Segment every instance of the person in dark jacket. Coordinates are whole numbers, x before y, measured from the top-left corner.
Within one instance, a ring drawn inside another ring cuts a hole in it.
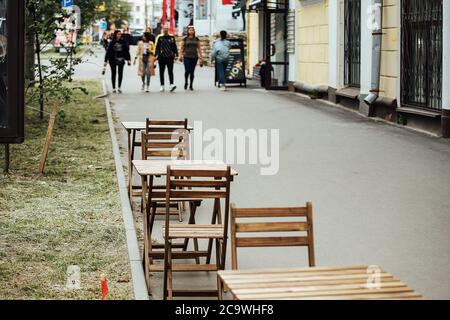
[[[132,36],[130,32],[130,30],[128,26],[125,26],[122,33],[122,38],[127,44],[129,46],[133,44],[132,41]]]
[[[166,66],[169,74],[170,86],[170,91],[172,92],[177,88],[174,84],[174,76],[173,72],[174,64],[175,59],[178,57],[178,51],[175,37],[173,35],[169,34],[169,30],[167,26],[164,26],[162,31],[164,32],[156,38],[156,52],[155,54],[158,61],[160,74],[161,92],[165,92],[165,82],[164,77]]]
[[[109,62],[111,69],[112,81],[113,93],[116,93],[116,79],[118,74],[118,92],[122,93],[121,87],[123,78],[123,74],[125,63],[128,63],[129,67],[131,64],[131,58],[128,44],[126,40],[122,38],[122,33],[119,31],[115,31],[113,39],[109,45],[105,56],[104,65],[105,69]]]

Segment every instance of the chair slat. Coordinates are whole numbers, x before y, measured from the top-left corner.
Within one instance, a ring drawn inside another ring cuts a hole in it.
[[[186,122],[185,120],[149,120],[147,123],[147,125],[152,126],[179,126],[184,127],[184,126]]]
[[[224,188],[228,185],[226,181],[206,181],[190,180],[186,179],[182,180],[181,179],[179,180],[172,180],[171,183],[171,188],[190,188],[194,187],[203,188]]]
[[[171,175],[177,177],[210,177],[223,178],[228,176],[229,174],[226,170],[214,169],[204,169],[199,167],[199,171],[198,169],[197,171],[194,165],[193,167],[188,170],[189,169],[171,169]]]
[[[235,218],[256,218],[277,217],[303,217],[307,216],[307,208],[240,208],[235,210]]]
[[[187,155],[187,152],[186,152],[182,150],[180,151],[175,149],[173,150],[165,150],[149,151],[145,151],[145,155],[148,157],[169,157],[178,158],[183,157]]]
[[[225,191],[219,191],[213,190],[209,191],[187,190],[172,190],[170,194],[171,199],[172,198],[200,198],[211,199],[226,198],[227,196],[227,192]]]
[[[187,129],[180,127],[175,127],[171,126],[173,127],[151,127],[146,129],[147,134],[152,133],[170,133],[186,135],[190,133],[189,132]]]
[[[266,223],[236,223],[236,232],[292,232],[299,231],[301,232],[309,230],[309,226],[307,222],[270,222]]]
[[[297,246],[308,246],[308,237],[245,237],[243,238],[236,238],[236,247],[276,247]]]
[[[145,144],[145,148],[148,149],[167,148],[177,148],[176,150],[178,150],[178,148],[184,147],[186,147],[186,144],[182,142],[176,141],[165,142],[161,142],[157,141],[159,142],[146,142]]]
[[[143,137],[148,140],[180,140],[178,139],[184,135],[175,133],[174,134],[170,133],[148,133]]]

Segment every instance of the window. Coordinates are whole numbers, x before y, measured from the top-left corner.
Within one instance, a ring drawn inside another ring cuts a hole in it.
[[[139,12],[140,12],[140,8],[141,10],[140,6],[136,6],[136,10],[134,11]]]
[[[344,54],[345,64],[345,85],[356,87],[360,87],[361,69],[360,63],[361,41],[361,0],[345,0],[345,50]]]
[[[135,24],[138,25],[140,24],[140,19],[138,18],[135,19]]]
[[[196,2],[196,17],[194,17],[198,20],[207,20],[208,18],[208,12],[209,0],[195,0]]]
[[[443,48],[443,4],[442,0],[402,0],[402,7],[402,104],[407,106],[428,109],[440,112],[442,108],[442,70]]]

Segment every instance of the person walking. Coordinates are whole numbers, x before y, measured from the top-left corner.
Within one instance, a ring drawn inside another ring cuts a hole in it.
[[[153,32],[152,28],[148,26],[145,30],[144,33],[148,33],[150,36],[150,41],[154,43],[155,43],[156,39],[153,33]]]
[[[130,30],[128,26],[125,26],[123,30],[122,35],[123,40],[127,43],[128,46],[132,45],[132,34],[131,36]]]
[[[213,47],[211,55],[214,60],[215,58],[217,71],[219,78],[219,86],[222,91],[226,91],[226,71],[229,61],[231,45],[230,41],[227,40],[227,32],[223,30],[220,33],[220,38],[213,43]]]
[[[164,75],[167,67],[170,83],[170,92],[172,92],[177,88],[174,84],[174,76],[173,72],[174,64],[175,59],[178,57],[178,51],[176,41],[174,36],[169,33],[169,28],[165,25],[162,30],[162,34],[157,37],[156,42],[156,53],[155,53],[159,66],[161,88],[160,91],[163,92],[165,91],[165,82]]]
[[[111,34],[106,31],[104,31],[102,38],[100,42],[106,52],[108,48],[111,40]]]
[[[110,64],[111,70],[113,93],[116,93],[116,79],[118,74],[118,92],[122,93],[121,87],[122,85],[123,75],[125,63],[128,63],[129,67],[131,64],[131,60],[128,43],[122,37],[122,33],[118,30],[114,32],[113,39],[109,45],[105,56],[104,65],[105,69],[108,63]]]
[[[184,89],[187,90],[189,85],[190,91],[193,91],[193,84],[195,76],[195,70],[198,62],[203,67],[202,49],[201,51],[200,41],[198,37],[196,37],[195,29],[193,26],[189,26],[187,31],[187,35],[181,43],[179,61],[184,63],[185,71],[185,82]],[[187,82],[190,80],[190,83]]]
[[[151,33],[145,32],[142,40],[138,44],[136,52],[136,56],[134,62],[135,65],[137,60],[139,60],[138,73],[142,80],[142,91],[146,90],[146,92],[149,92],[150,81],[151,77],[155,75],[155,70],[154,66],[155,58],[155,45],[151,38]]]

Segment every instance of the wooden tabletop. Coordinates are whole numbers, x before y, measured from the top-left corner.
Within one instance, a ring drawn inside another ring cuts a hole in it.
[[[219,271],[218,275],[237,300],[367,300],[377,300],[392,299],[396,300],[411,299],[421,299],[422,296],[393,276],[380,268],[374,270],[379,271],[377,278],[373,268],[368,266],[353,266],[349,267],[328,267],[296,269],[269,269],[233,271]],[[370,281],[379,278],[379,281]]]
[[[173,168],[182,168],[186,169],[187,165],[189,169],[198,170],[227,170],[227,165],[220,161],[208,161],[186,160],[172,160],[134,160],[133,164],[137,172],[141,176],[149,176],[153,175],[162,176],[167,173],[167,166],[169,165]],[[231,174],[234,176],[238,175],[237,171],[231,168]]]
[[[127,130],[142,130],[146,129],[146,123],[145,121],[141,122],[125,121],[123,122],[121,122],[123,127]],[[176,129],[181,127],[177,126],[172,126],[163,125],[159,126],[156,127],[159,127],[171,129],[172,128]],[[192,131],[194,127],[188,126],[187,130]]]

